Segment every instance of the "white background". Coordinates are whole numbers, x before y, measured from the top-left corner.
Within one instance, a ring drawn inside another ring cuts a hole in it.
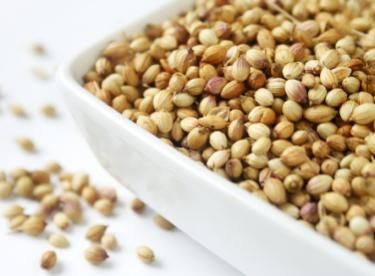
[[[58,266],[49,274],[62,275],[101,275],[105,274],[142,276],[143,275],[204,276],[241,275],[179,231],[167,232],[157,228],[152,221],[153,212],[149,210],[142,216],[134,215],[128,205],[133,196],[118,184],[100,168],[73,124],[60,98],[59,91],[54,80],[46,82],[36,80],[30,72],[31,67],[40,66],[51,72],[68,56],[120,25],[130,21],[164,2],[163,0],[19,0],[0,0],[0,169],[8,170],[15,167],[37,168],[50,159],[57,160],[68,170],[90,172],[92,182],[97,185],[116,185],[120,195],[120,203],[113,218],[105,219],[91,211],[85,213],[84,223],[69,230],[67,236],[71,243],[71,248],[58,250]],[[45,234],[39,238],[33,238],[9,232],[5,219],[0,218],[0,274],[5,276],[32,275],[49,275],[39,268],[39,258],[43,251],[51,248],[47,240],[48,233],[57,232],[53,225],[49,225]],[[109,262],[100,267],[92,267],[83,259],[83,250],[88,244],[84,239],[85,230],[91,223],[104,223],[109,225],[108,231],[115,234],[119,241],[120,249],[110,254]],[[135,246],[146,244],[153,248],[157,257],[157,261],[152,267],[140,263],[134,253]],[[18,149],[14,141],[17,136],[28,136],[33,139],[38,149],[38,154],[27,154]],[[29,114],[28,119],[18,119],[12,116],[8,110],[9,103],[21,103]],[[39,109],[45,103],[52,103],[57,107],[59,115],[58,119],[47,119],[40,115]],[[47,57],[36,57],[31,55],[29,49],[32,42],[42,42],[48,51]],[[27,212],[32,212],[35,207],[32,203],[12,198],[6,201],[0,201],[0,210],[10,203],[19,202],[27,207]]]

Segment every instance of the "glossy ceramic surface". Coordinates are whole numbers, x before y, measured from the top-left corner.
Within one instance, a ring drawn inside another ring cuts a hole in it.
[[[348,276],[365,276],[375,275],[374,266],[288,217],[272,206],[259,200],[181,154],[158,139],[124,118],[119,114],[84,90],[79,82],[84,73],[88,71],[103,48],[108,42],[121,38],[123,34],[138,31],[147,23],[161,21],[172,15],[191,7],[193,0],[179,1],[175,0],[151,14],[145,15],[138,21],[101,40],[93,46],[82,51],[60,68],[59,77],[64,97],[79,128],[101,164],[120,182],[133,191],[150,206],[170,220],[178,227],[204,246],[247,275],[272,276],[276,275],[299,276],[333,275]]]

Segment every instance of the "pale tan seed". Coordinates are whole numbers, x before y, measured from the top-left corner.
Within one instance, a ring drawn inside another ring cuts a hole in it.
[[[113,213],[114,205],[111,200],[105,199],[98,199],[94,204],[94,208],[100,213],[105,216],[109,216]]]
[[[100,246],[95,244],[92,245],[91,245],[84,251],[84,255],[87,261],[94,265],[98,265],[104,262],[109,256],[105,250]]]
[[[46,117],[51,118],[56,117],[57,113],[55,108],[54,106],[50,104],[46,104],[41,107],[41,113]]]
[[[11,104],[9,107],[10,112],[15,116],[21,118],[23,118],[27,116],[27,114],[23,106],[19,104]]]
[[[38,216],[32,216],[28,218],[27,218],[22,225],[22,231],[27,234],[33,236],[37,236],[43,233],[45,228],[47,224],[44,220],[44,219]]]
[[[101,244],[104,248],[108,250],[112,250],[116,249],[118,245],[116,237],[114,235],[110,235],[106,234],[101,239]]]
[[[264,192],[269,200],[273,203],[277,205],[280,205],[286,202],[286,192],[282,182],[279,180],[275,178],[270,178],[265,181],[264,186]]]
[[[155,258],[154,252],[149,247],[145,246],[140,246],[136,248],[136,253],[139,259],[143,262],[147,264],[154,262]]]
[[[24,208],[17,204],[13,204],[6,208],[4,212],[4,216],[9,219],[11,219],[15,217],[23,214],[24,212]]]
[[[53,218],[53,221],[57,227],[63,230],[67,229],[70,226],[71,222],[70,218],[64,213],[63,212],[59,212],[55,214]]]
[[[333,192],[329,192],[331,193],[326,193],[322,195],[321,199],[324,206],[326,208],[331,211],[335,213],[341,213],[347,210],[349,206],[346,198],[340,194]]]
[[[108,226],[106,225],[97,224],[90,227],[87,231],[85,237],[87,240],[95,242],[100,241],[106,230]]]
[[[21,149],[27,152],[34,152],[35,150],[35,146],[33,142],[30,138],[26,137],[18,137],[16,140],[16,142]]]
[[[0,199],[4,199],[9,197],[10,196],[11,196],[13,189],[13,185],[10,183],[6,181],[0,181]]]
[[[65,248],[69,247],[69,242],[65,236],[61,234],[51,234],[48,239],[49,239],[50,244],[55,247],[60,248]]]

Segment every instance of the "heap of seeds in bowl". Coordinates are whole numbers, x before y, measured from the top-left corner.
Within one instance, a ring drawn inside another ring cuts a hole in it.
[[[271,203],[311,228],[369,259],[375,261],[374,231],[375,227],[375,41],[375,2],[370,0],[288,0],[272,1],[250,0],[197,0],[194,8],[160,24],[148,24],[142,33],[133,34],[122,41],[111,42],[103,51],[92,70],[84,76],[84,88],[127,118],[181,152],[262,199]]]

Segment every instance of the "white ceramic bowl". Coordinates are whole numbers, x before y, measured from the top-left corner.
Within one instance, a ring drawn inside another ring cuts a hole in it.
[[[126,119],[86,91],[81,86],[81,78],[90,68],[106,44],[123,36],[123,32],[130,33],[141,30],[144,25],[151,22],[159,22],[192,6],[194,0],[174,1],[170,0],[167,5],[101,40],[93,46],[79,53],[60,68],[59,79],[62,85],[64,97],[82,133],[101,164],[120,182],[123,183],[149,205],[170,220],[179,228],[204,246],[247,275],[273,276],[277,275],[300,276],[334,275],[347,276],[365,276],[375,275],[375,266],[286,216],[274,207],[257,199],[230,182],[216,175],[204,167],[199,165]]]

